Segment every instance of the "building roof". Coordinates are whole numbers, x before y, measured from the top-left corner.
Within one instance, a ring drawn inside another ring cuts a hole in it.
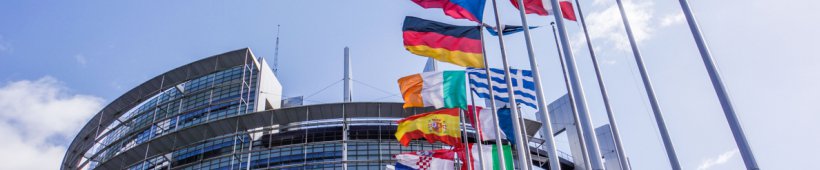
[[[150,97],[157,94],[163,90],[193,78],[203,76],[221,70],[249,63],[256,63],[250,48],[244,48],[209,57],[184,65],[157,76],[149,80],[130,90],[110,103],[89,120],[73,140],[67,151],[62,163],[62,168],[74,169],[83,154],[94,145],[95,138],[102,129],[108,126],[121,115]]]

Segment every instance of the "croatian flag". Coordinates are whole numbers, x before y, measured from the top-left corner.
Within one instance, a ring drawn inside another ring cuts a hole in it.
[[[425,151],[421,151],[406,153],[395,155],[397,161],[395,165],[395,170],[455,170],[454,162],[454,158],[455,152],[450,150],[442,149],[441,150]]]

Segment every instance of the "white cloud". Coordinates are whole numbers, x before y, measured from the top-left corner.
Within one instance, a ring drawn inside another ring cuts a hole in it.
[[[587,22],[589,26],[590,35],[593,40],[602,39],[607,41],[604,45],[609,45],[621,50],[626,51],[630,49],[628,40],[621,21],[621,17],[618,6],[613,4],[603,10],[593,12],[587,15]],[[650,38],[651,33],[654,29],[650,26],[650,22],[653,17],[653,13],[652,9],[654,5],[651,1],[642,1],[635,3],[636,2],[626,1],[624,5],[629,20],[636,40],[639,43]]]
[[[5,41],[3,36],[1,34],[0,37],[0,52],[8,52],[12,51],[11,44],[9,42]]]
[[[738,150],[731,150],[724,153],[723,153],[716,158],[712,158],[705,160],[698,166],[697,170],[706,170],[718,165],[724,164],[725,163],[729,160],[733,158],[738,154]]]
[[[87,62],[87,61],[86,57],[82,54],[78,54],[74,56],[74,57],[78,64],[82,66],[86,66]]]
[[[685,17],[682,12],[678,12],[678,13],[666,16],[661,19],[659,27],[666,27],[679,24],[684,23],[685,19]]]
[[[34,81],[26,80],[6,83],[0,86],[0,137],[0,160],[6,160],[0,165],[0,169],[58,169],[68,145],[79,129],[85,124],[87,120],[102,107],[102,98],[87,95],[73,94],[56,79],[47,76]]]

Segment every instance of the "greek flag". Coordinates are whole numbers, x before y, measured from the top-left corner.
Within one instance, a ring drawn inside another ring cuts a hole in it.
[[[512,84],[515,93],[516,102],[533,108],[538,109],[536,105],[535,86],[532,73],[530,70],[510,69]],[[467,72],[471,89],[478,96],[485,99],[490,99],[489,90],[487,82],[487,75],[484,69],[468,68],[466,72]],[[505,81],[504,72],[502,69],[490,68],[491,75],[490,76],[493,83],[493,91],[495,100],[504,104],[509,103],[508,90]]]

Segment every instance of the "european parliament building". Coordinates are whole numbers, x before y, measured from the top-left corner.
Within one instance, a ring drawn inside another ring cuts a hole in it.
[[[115,169],[143,170],[180,169],[386,169],[395,163],[393,155],[406,152],[446,148],[442,143],[430,144],[422,140],[416,140],[406,147],[400,145],[394,137],[398,120],[411,115],[432,111],[432,108],[420,108],[402,109],[402,103],[386,102],[353,102],[295,106],[283,108],[281,102],[282,86],[269,66],[255,57],[250,49],[245,48],[209,57],[171,70],[144,82],[113,101],[96,114],[82,129],[70,145],[62,162],[62,169],[70,170]],[[549,168],[545,152],[533,146],[530,153],[534,166]],[[562,169],[573,169],[572,157],[561,156]],[[539,125],[526,126],[534,133]]]

